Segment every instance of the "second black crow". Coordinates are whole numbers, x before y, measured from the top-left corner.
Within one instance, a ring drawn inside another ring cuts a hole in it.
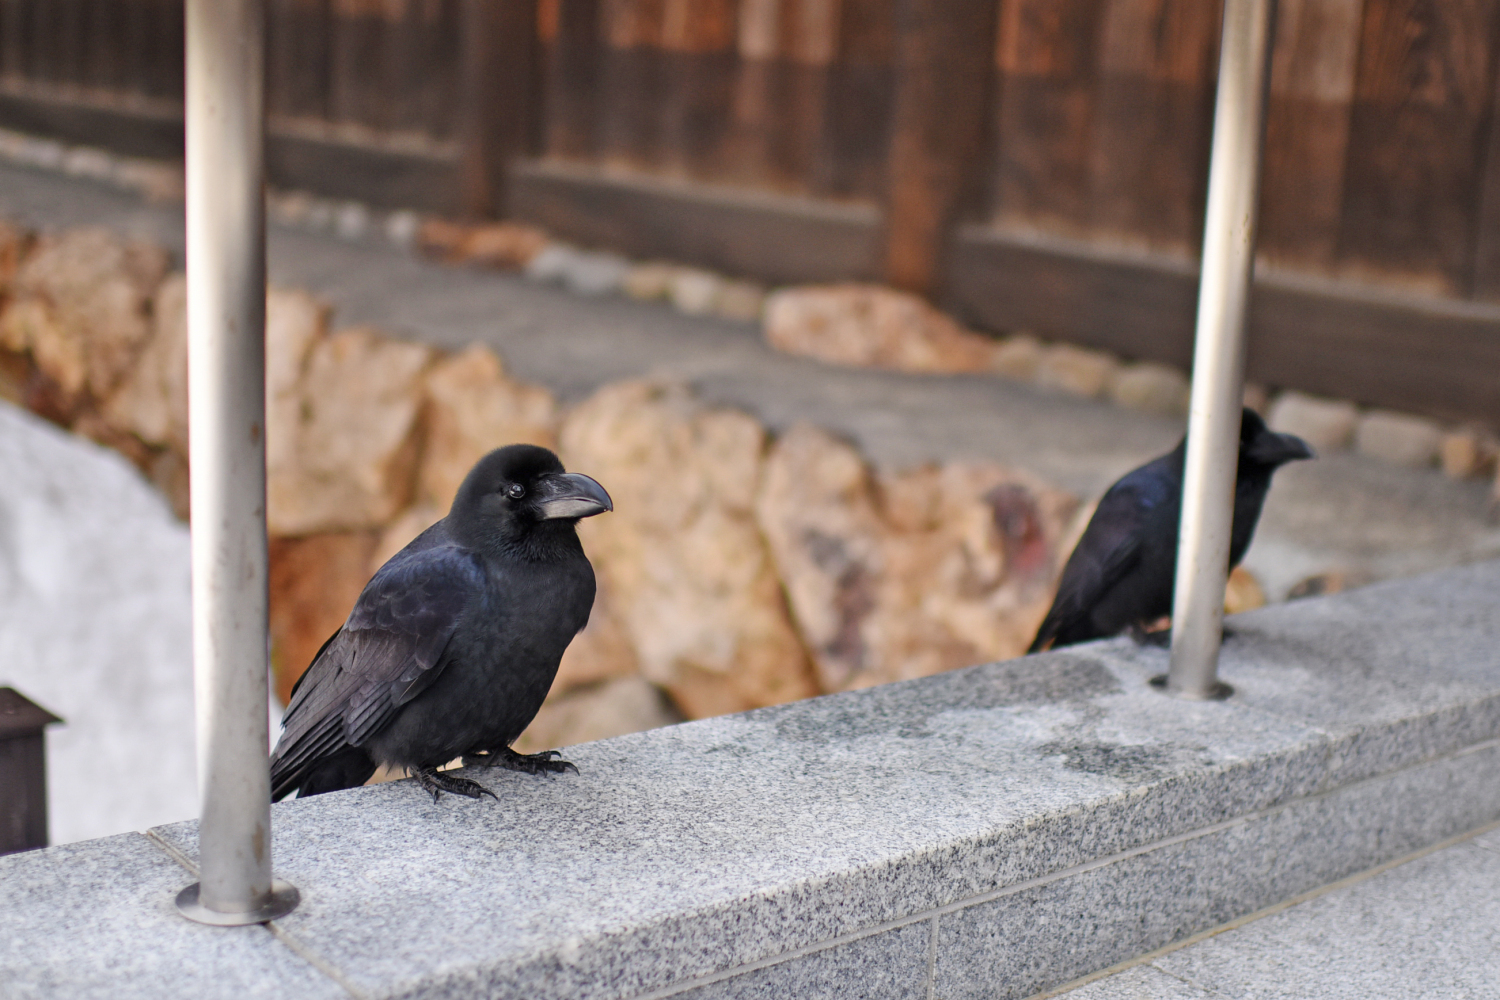
[[[1056,596],[1028,652],[1033,652],[1116,635],[1128,628],[1141,628],[1171,613],[1176,566],[1186,438],[1172,451],[1126,474],[1105,493],[1064,569]],[[1287,462],[1314,457],[1311,448],[1298,437],[1270,431],[1255,411],[1245,408],[1242,417],[1230,552],[1230,568],[1239,564],[1249,546],[1275,470]]]
[[[384,564],[365,587],[343,627],[328,640],[294,688],[271,763],[273,800],[297,790],[304,796],[362,785],[380,765],[404,769],[437,798],[443,790],[475,798],[489,792],[479,783],[435,770],[453,759],[535,773],[572,768],[554,752],[522,756],[509,747],[532,720],[550,688],[566,646],[587,622],[595,595],[595,577],[575,530],[579,519],[613,509],[605,489],[587,476],[567,473],[551,450],[516,444],[489,453],[467,475],[448,514]]]

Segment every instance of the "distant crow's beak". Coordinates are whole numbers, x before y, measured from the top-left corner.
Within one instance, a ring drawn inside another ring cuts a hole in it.
[[[1314,452],[1306,442],[1291,434],[1267,432],[1259,435],[1248,448],[1248,457],[1259,464],[1277,466],[1291,461],[1310,459],[1316,457]]]
[[[590,477],[580,474],[560,473],[543,476],[538,481],[538,494],[535,504],[543,519],[574,519],[592,516],[602,512],[613,510],[612,500],[601,485]]]

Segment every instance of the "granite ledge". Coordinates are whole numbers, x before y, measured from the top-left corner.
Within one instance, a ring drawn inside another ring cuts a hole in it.
[[[1085,920],[1123,947],[1139,947],[1115,925],[1145,904],[1095,903],[1087,879],[1181,849],[1189,888],[1149,873],[1130,880],[1152,907],[1181,910],[1150,941],[1253,910],[1290,893],[1500,817],[1495,740],[1500,737],[1500,563],[1487,563],[1241,616],[1220,668],[1239,693],[1224,704],[1168,700],[1146,686],[1166,656],[1119,640],[570,748],[583,773],[553,780],[479,773],[500,802],[433,801],[407,781],[279,804],[274,811],[276,872],[302,889],[304,904],[276,927],[303,952],[359,996],[754,997],[795,988],[810,996],[925,996],[935,975],[951,995],[1006,995],[1065,971],[1036,939],[1027,971],[1002,988],[944,965],[946,930],[1006,941],[1017,914],[1001,907],[988,925],[958,926],[985,907],[1026,897],[1056,920]],[[856,988],[845,972],[874,937],[889,942],[890,966]],[[188,858],[196,855],[196,827],[188,822],[152,831]],[[40,938],[32,958],[45,965],[65,958]],[[139,995],[171,995],[171,983],[151,982]],[[1323,832],[1322,854],[1299,849]],[[107,940],[91,962],[114,962]],[[1098,953],[1101,968],[1127,956]],[[133,995],[128,976],[116,995]]]

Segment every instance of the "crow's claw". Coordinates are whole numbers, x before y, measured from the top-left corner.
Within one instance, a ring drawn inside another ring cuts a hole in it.
[[[439,800],[442,791],[477,799],[484,795],[488,795],[498,801],[497,796],[481,784],[473,780],[447,775],[431,768],[415,771],[413,775],[421,787],[432,794],[435,802]]]
[[[577,774],[579,769],[569,761],[561,760],[559,751],[550,750],[535,754],[520,754],[506,747],[478,754],[464,755],[463,762],[466,766],[497,767],[529,774],[542,774],[563,773],[570,770]]]

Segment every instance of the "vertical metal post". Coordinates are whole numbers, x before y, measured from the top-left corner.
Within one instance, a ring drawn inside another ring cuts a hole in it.
[[[200,882],[185,888],[176,901],[184,914],[200,922],[229,925],[263,922],[290,911],[299,900],[295,888],[272,881],[267,714],[267,558],[264,389],[265,245],[263,177],[263,76],[264,0],[186,0],[186,154],[192,577],[195,690],[200,798]]]
[[[1257,199],[1274,0],[1225,0],[1201,271],[1173,614],[1173,634],[1167,691],[1186,698],[1205,699],[1228,696],[1230,689],[1216,678],[1227,576],[1237,463],[1244,360],[1244,336],[1254,258]]]

